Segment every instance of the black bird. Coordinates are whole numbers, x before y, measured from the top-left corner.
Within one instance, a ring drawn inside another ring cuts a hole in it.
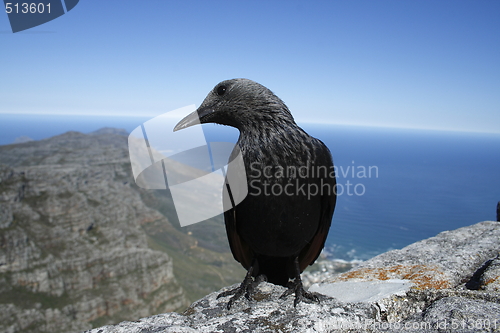
[[[215,123],[235,127],[241,132],[231,159],[241,150],[246,172],[249,193],[243,201],[224,213],[226,231],[233,256],[248,271],[244,280],[237,289],[221,293],[219,297],[233,295],[228,304],[228,309],[243,294],[249,299],[257,283],[266,280],[272,283],[289,287],[282,297],[295,293],[295,306],[302,300],[317,300],[316,296],[304,290],[300,274],[307,266],[314,263],[324,246],[331,223],[336,201],[336,184],[332,158],[329,149],[319,140],[310,136],[296,124],[289,110],[282,100],[265,87],[249,79],[234,79],[221,82],[210,92],[198,109],[179,122],[173,130],[176,131],[200,123]]]

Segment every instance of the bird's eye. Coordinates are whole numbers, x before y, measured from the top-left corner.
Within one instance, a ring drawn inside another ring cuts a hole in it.
[[[227,87],[223,85],[222,85],[218,87],[216,91],[217,95],[220,96],[224,95],[227,89]]]

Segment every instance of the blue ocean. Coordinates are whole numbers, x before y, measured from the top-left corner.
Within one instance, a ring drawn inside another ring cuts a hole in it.
[[[483,221],[496,219],[496,206],[500,198],[500,134],[397,129],[316,124],[300,124],[307,132],[323,141],[331,150],[337,170],[338,191],[339,195],[326,249],[330,257],[348,260],[359,259],[364,260],[391,249],[398,249],[419,240],[433,236],[442,231],[454,229]],[[88,133],[103,127],[124,128],[129,132],[150,118],[146,117],[113,117],[0,115],[0,145],[11,144],[18,137],[27,136],[38,141],[70,130]],[[203,125],[205,134],[210,141],[236,141],[238,133],[235,129],[217,125]]]

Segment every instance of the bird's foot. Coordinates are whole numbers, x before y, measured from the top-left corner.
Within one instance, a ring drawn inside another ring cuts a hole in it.
[[[220,293],[217,297],[217,299],[233,295],[227,304],[228,311],[236,301],[244,295],[249,301],[259,283],[267,280],[264,275],[260,275],[253,279],[248,273],[243,282],[237,288]]]
[[[281,299],[285,298],[295,292],[294,308],[302,301],[304,301],[308,303],[315,302],[319,303],[319,298],[314,294],[310,292],[305,291],[300,277],[288,282],[288,289],[281,295]]]

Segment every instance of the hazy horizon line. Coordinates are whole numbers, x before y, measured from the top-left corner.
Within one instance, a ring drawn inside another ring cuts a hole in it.
[[[321,125],[344,126],[358,127],[381,128],[409,130],[437,131],[470,133],[493,134],[500,134],[500,131],[495,131],[472,129],[463,129],[432,127],[422,127],[409,125],[377,124],[356,123],[348,122],[341,122],[314,120],[304,119],[299,117],[294,120],[299,124],[312,124]],[[100,114],[78,113],[71,114],[65,113],[46,113],[24,112],[13,113],[11,112],[0,112],[0,116],[5,115],[18,116],[22,115],[41,116],[78,117],[115,117],[138,118],[153,118],[159,116],[164,113],[155,114],[149,113],[140,115],[128,113],[119,114],[115,113],[98,113]]]

